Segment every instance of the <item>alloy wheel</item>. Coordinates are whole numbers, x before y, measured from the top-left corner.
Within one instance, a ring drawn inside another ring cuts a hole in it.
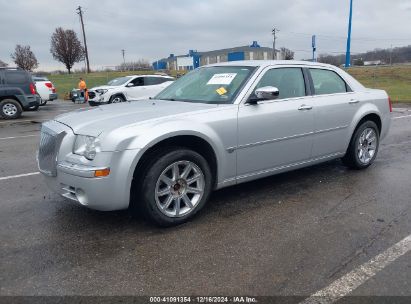
[[[205,179],[202,170],[193,162],[184,160],[175,162],[168,166],[160,175],[157,181],[155,191],[155,198],[157,206],[162,213],[169,217],[181,217],[187,215],[192,212],[202,199],[205,189]]]
[[[357,150],[357,155],[360,162],[365,165],[369,163],[373,158],[376,152],[377,146],[377,135],[374,129],[370,128],[366,128],[361,134],[358,141]]]

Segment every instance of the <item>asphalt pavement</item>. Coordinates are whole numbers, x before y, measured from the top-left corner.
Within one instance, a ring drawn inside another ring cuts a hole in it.
[[[14,121],[0,121],[0,295],[136,295],[157,296],[210,295],[297,296],[308,297],[336,282],[340,284],[373,258],[390,253],[389,249],[411,235],[411,108],[395,108],[390,133],[383,141],[376,161],[369,169],[361,171],[348,170],[339,160],[216,191],[207,206],[191,221],[178,227],[165,229],[155,227],[139,219],[132,218],[127,211],[113,212],[100,212],[87,209],[65,200],[49,191],[38,172],[35,160],[40,124],[58,114],[86,106],[64,101],[55,101],[35,112],[24,113],[24,117]],[[411,296],[411,251],[407,250],[401,255],[397,255],[389,263],[350,289],[348,295],[365,296]]]

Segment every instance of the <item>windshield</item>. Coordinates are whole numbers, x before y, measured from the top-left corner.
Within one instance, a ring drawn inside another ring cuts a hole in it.
[[[161,92],[155,97],[157,99],[182,101],[215,104],[227,104],[233,102],[241,87],[254,71],[255,67],[231,66],[211,66],[197,69],[180,78],[173,83]]]
[[[129,76],[125,76],[127,77],[122,77],[116,78],[108,82],[107,85],[112,86],[118,86],[124,84],[129,80],[130,80],[131,77]]]

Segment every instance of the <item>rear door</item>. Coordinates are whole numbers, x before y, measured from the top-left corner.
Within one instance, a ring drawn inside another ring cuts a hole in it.
[[[163,77],[147,76],[148,77],[144,77],[144,83],[146,87],[146,98],[150,97],[154,97],[156,95],[161,91],[167,86],[164,83],[171,80],[168,79]]]
[[[0,88],[4,86],[4,72],[1,68],[0,71]]]
[[[359,107],[361,102],[358,98],[356,93],[352,91],[346,82],[335,71],[322,68],[309,68],[312,88],[314,94],[313,99],[315,122],[314,132],[315,132],[313,148],[313,158],[324,157],[345,152],[345,140],[348,136],[349,126],[355,113]]]

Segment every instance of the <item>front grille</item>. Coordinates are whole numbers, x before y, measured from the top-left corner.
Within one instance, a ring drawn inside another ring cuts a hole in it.
[[[57,165],[57,159],[58,153],[60,146],[62,140],[66,134],[66,132],[62,132],[58,133],[42,125],[41,131],[40,142],[38,154],[37,158],[39,170],[43,173],[50,176],[57,176],[57,171],[56,167]]]
[[[95,92],[91,91],[90,92],[89,90],[88,95],[90,99],[94,99],[96,96]]]

